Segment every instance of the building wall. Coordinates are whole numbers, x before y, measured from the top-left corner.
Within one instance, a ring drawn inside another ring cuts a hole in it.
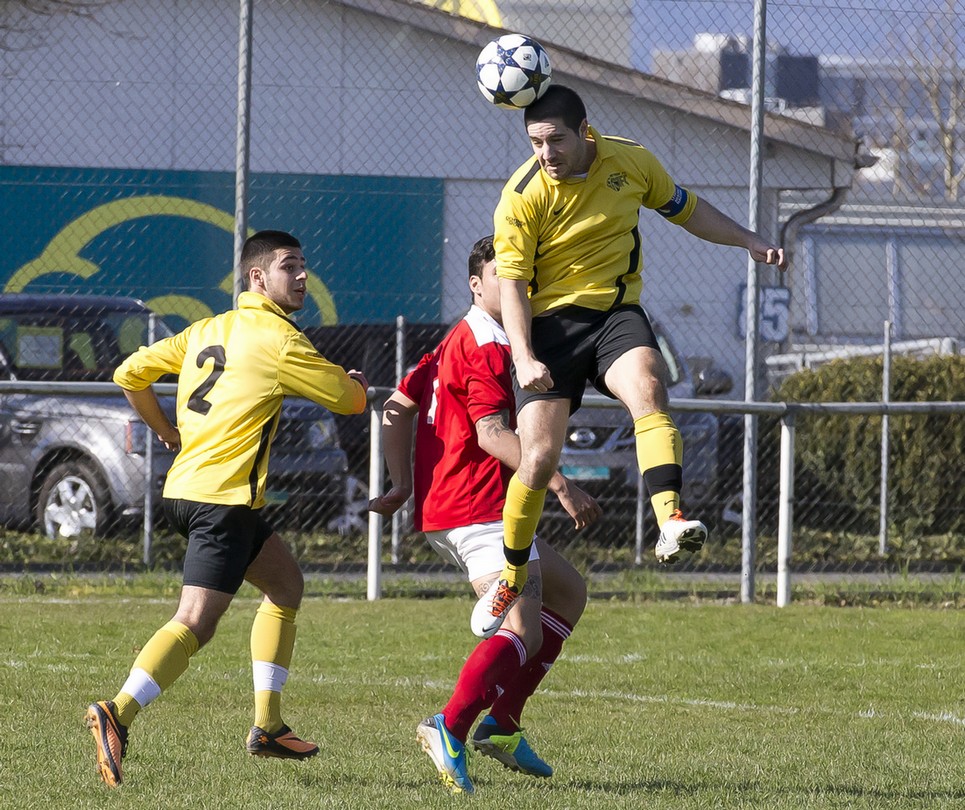
[[[252,197],[249,226],[298,228],[313,264],[324,268],[336,312],[359,312],[359,306],[338,306],[354,279],[384,278],[380,295],[388,294],[401,274],[423,292],[399,299],[399,312],[421,312],[415,317],[452,319],[466,307],[465,257],[472,242],[492,229],[492,212],[503,181],[530,153],[520,114],[488,106],[476,89],[472,65],[489,32],[479,29],[469,43],[330,2],[295,1],[284,4],[255,3],[250,160],[253,175],[288,178],[284,197]],[[130,0],[97,8],[93,19],[50,17],[26,47],[0,51],[0,68],[7,79],[0,90],[0,167],[77,167],[198,173],[185,182],[203,187],[215,172],[230,179],[235,171],[237,88],[237,5],[223,0]],[[743,346],[733,312],[747,271],[744,252],[703,243],[646,211],[640,225],[645,238],[645,303],[663,317],[684,354],[713,355],[739,378],[743,368]],[[665,104],[649,102],[559,71],[554,79],[573,85],[587,100],[590,122],[603,132],[631,137],[649,146],[678,180],[740,221],[747,219],[748,132],[674,109],[672,87]],[[413,255],[381,215],[387,187],[357,184],[365,198],[359,213],[347,216],[303,190],[314,177],[439,179],[443,185],[441,244],[426,245],[425,256]],[[772,143],[765,160],[764,224],[775,235],[777,188],[827,188],[830,159],[806,149]],[[50,212],[45,228],[52,233],[71,222],[64,212],[84,207],[85,188],[79,181],[70,205]],[[353,267],[352,251],[340,247],[337,267],[329,259],[332,229],[356,248],[365,272]],[[139,229],[112,240],[118,262],[127,249],[150,261],[138,247]],[[165,264],[169,288],[186,273],[196,285],[199,277],[184,260]],[[0,283],[20,268],[9,264],[13,251],[0,249]],[[438,297],[434,316],[410,305],[413,297]],[[222,188],[217,208],[229,218],[234,211]],[[229,253],[216,277],[231,273]],[[226,231],[222,228],[216,245],[223,252]],[[136,284],[119,292],[139,294]],[[10,246],[16,235],[0,236]]]

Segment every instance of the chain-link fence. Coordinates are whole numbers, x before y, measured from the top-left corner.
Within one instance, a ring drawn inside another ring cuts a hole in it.
[[[965,11],[956,0],[914,7],[891,0],[750,3],[631,0],[585,2],[349,0],[235,3],[97,0],[12,1],[0,7],[0,196],[6,226],[0,236],[0,350],[7,380],[23,382],[104,382],[117,360],[147,338],[148,315],[118,298],[138,298],[167,330],[231,307],[238,183],[247,227],[288,229],[301,238],[314,273],[300,323],[325,357],[366,371],[374,386],[391,387],[469,305],[465,259],[474,240],[492,230],[492,212],[504,180],[530,153],[519,115],[487,104],[475,87],[474,61],[482,45],[507,30],[535,35],[551,54],[554,78],[582,93],[592,126],[648,145],[675,179],[741,222],[748,220],[756,9],[766,11],[766,48],[760,48],[764,115],[758,222],[793,257],[789,273],[758,269],[757,389],[762,398],[793,394],[832,401],[887,398],[963,400],[957,359],[965,339],[964,208],[960,196]],[[963,512],[961,413],[891,417],[842,416],[830,423],[806,416],[797,427],[795,565],[853,571],[883,563],[959,567]],[[5,523],[71,537],[75,529],[122,535],[140,558],[141,518],[170,460],[118,397],[4,389],[0,410]],[[643,211],[644,303],[658,324],[677,377],[671,397],[741,400],[745,390],[747,256],[738,250],[704,243]],[[273,451],[270,508],[306,563],[362,567],[366,554],[369,417],[335,417],[303,403],[288,403]],[[551,507],[540,530],[583,564],[627,568],[651,559],[655,531],[640,498],[630,422],[618,409],[586,407],[575,415],[561,464],[605,505],[602,525],[574,536]],[[736,571],[741,561],[743,415],[710,408],[675,413],[685,441],[685,501],[712,526],[712,541],[693,567]],[[779,425],[761,416],[757,476],[757,567],[776,566]],[[408,535],[404,519],[384,535],[386,564],[436,565],[422,539]],[[868,378],[803,386],[793,381],[844,358]],[[921,382],[902,357],[920,358],[945,386]],[[886,350],[896,355],[890,389],[881,387]],[[897,478],[890,503],[882,503],[882,474]],[[239,137],[239,94],[250,98],[250,110]],[[929,517],[916,521],[901,511],[907,502]],[[887,550],[882,554],[881,506],[886,506]],[[154,559],[168,553],[160,525]],[[251,44],[238,29],[250,18]]]

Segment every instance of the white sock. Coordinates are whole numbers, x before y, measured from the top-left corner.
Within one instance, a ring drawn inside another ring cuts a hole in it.
[[[252,667],[254,691],[271,691],[280,692],[287,680],[289,672],[287,668],[269,662],[253,661]]]
[[[131,696],[141,708],[145,707],[161,694],[161,688],[145,670],[136,668],[131,671],[129,676],[120,691]]]

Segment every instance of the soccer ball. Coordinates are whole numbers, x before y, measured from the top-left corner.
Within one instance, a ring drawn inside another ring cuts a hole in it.
[[[539,43],[530,37],[518,34],[506,34],[487,44],[480,53],[476,62],[477,84],[484,97],[497,106],[507,109],[521,109],[532,103],[544,93],[551,80],[551,68],[548,54]]]

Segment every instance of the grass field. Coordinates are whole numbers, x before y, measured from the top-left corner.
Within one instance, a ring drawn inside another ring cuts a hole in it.
[[[940,609],[789,607],[595,600],[524,718],[532,744],[558,771],[551,780],[537,781],[505,771],[494,761],[475,756],[469,765],[478,790],[472,799],[449,796],[437,782],[431,764],[413,740],[416,722],[441,707],[473,639],[468,632],[469,599],[307,600],[300,617],[295,665],[285,693],[286,718],[297,731],[321,743],[322,755],[303,763],[251,759],[242,744],[251,720],[248,632],[255,601],[246,589],[223,621],[219,633],[177,684],[137,719],[125,765],[125,784],[112,792],[100,783],[93,770],[93,744],[81,721],[87,702],[114,696],[139,646],[173,611],[171,590],[132,596],[130,586],[115,593],[105,587],[80,597],[20,596],[7,590],[0,600],[0,699],[7,727],[0,737],[0,783],[5,808],[393,808],[443,808],[467,802],[482,808],[965,808],[965,612]]]

